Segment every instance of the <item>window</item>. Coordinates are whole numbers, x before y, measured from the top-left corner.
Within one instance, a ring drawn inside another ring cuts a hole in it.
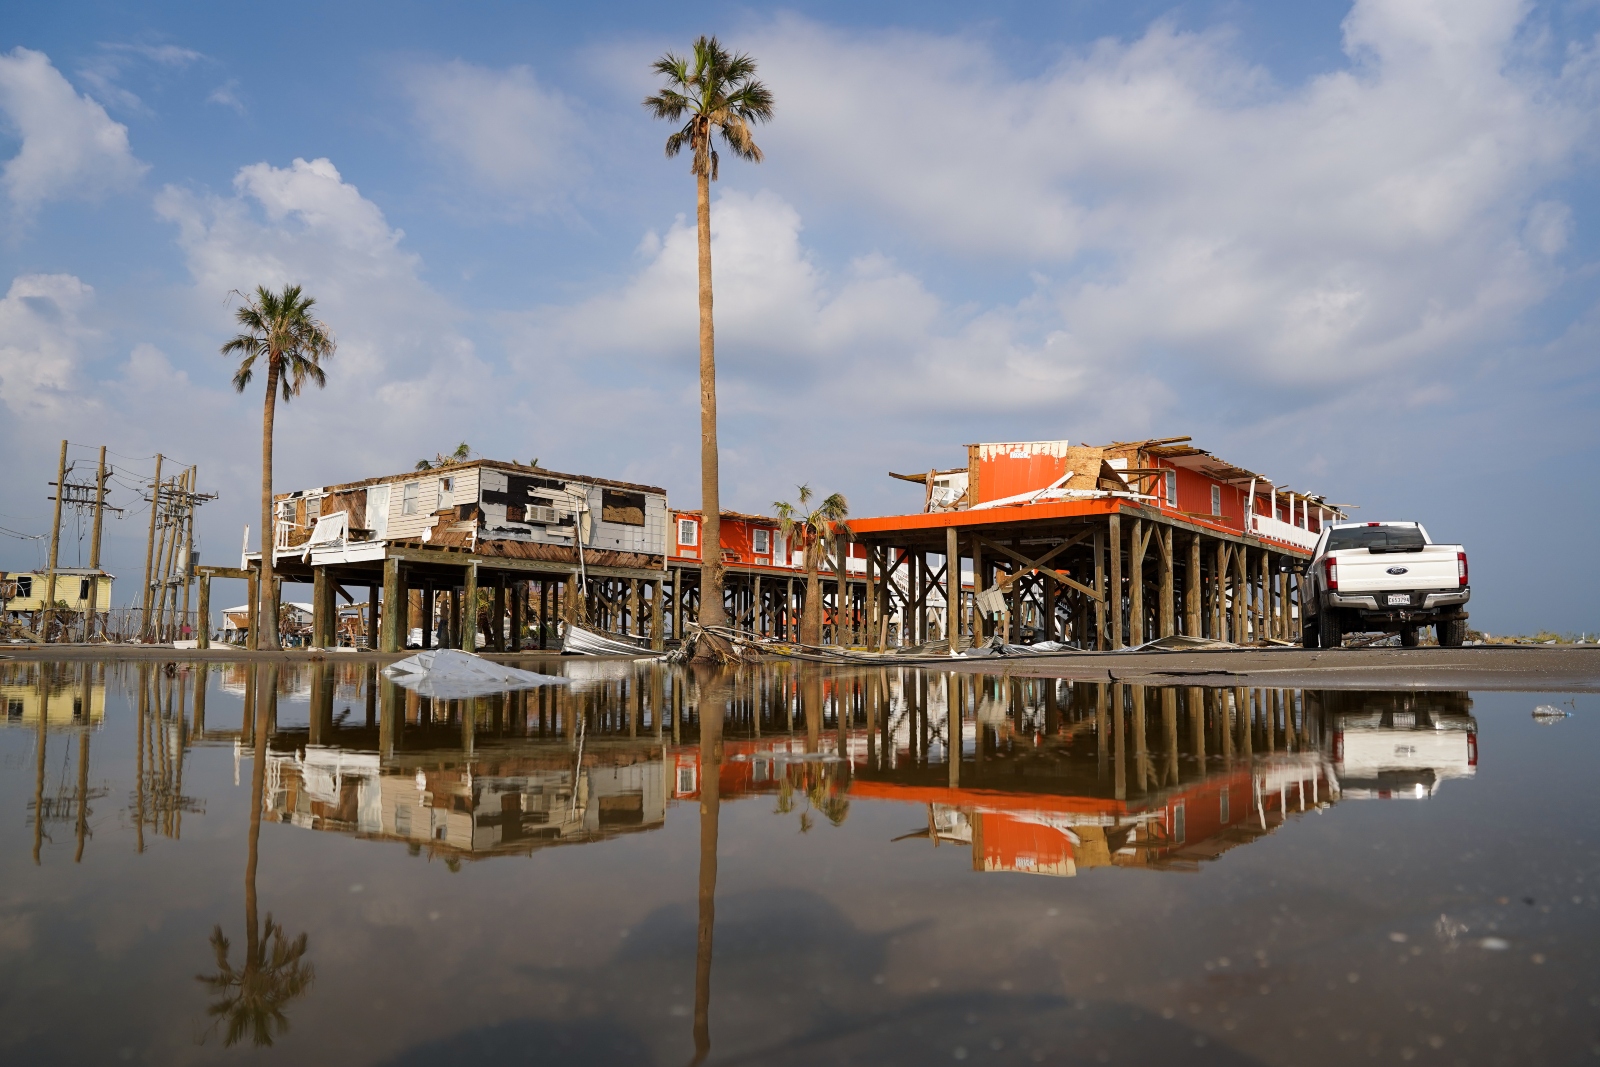
[[[1378,526],[1348,527],[1332,530],[1325,550],[1330,551],[1365,548],[1374,553],[1419,551],[1426,546],[1421,530],[1414,526]]]
[[[292,500],[283,500],[279,506],[279,520],[293,522],[295,515],[295,502]]]
[[[1168,469],[1165,473],[1165,487],[1166,503],[1168,507],[1176,508],[1178,499],[1177,492],[1177,471]]]
[[[1230,810],[1230,794],[1226,788],[1221,792],[1219,801],[1220,817],[1221,823],[1225,825],[1229,822],[1231,817]]]
[[[681,767],[678,771],[678,793],[692,793],[696,786],[696,776],[695,769],[691,767]]]
[[[414,482],[403,485],[402,506],[401,513],[408,516],[417,514],[420,483]]]
[[[87,601],[90,590],[90,579],[80,579],[80,590],[78,596],[79,601]]]
[[[1186,806],[1182,801],[1173,806],[1173,840],[1180,845],[1186,841]]]
[[[443,477],[438,480],[438,501],[437,508],[442,509],[454,503],[454,482],[453,477]]]
[[[1222,491],[1220,486],[1214,485],[1211,488],[1211,515],[1220,517],[1222,514]]]
[[[16,578],[16,595],[20,598],[29,598],[33,596],[32,577],[24,575]]]
[[[24,711],[24,702],[20,699],[12,698],[8,700],[7,711],[7,715],[8,719],[19,720],[23,717]]]
[[[691,519],[679,519],[678,524],[678,544],[685,546],[694,546],[698,544],[698,525],[696,521]]]
[[[506,504],[506,518],[507,522],[521,523],[526,520],[526,505],[520,504]]]
[[[763,529],[753,530],[752,541],[753,552],[757,555],[768,555],[771,551],[771,532]]]

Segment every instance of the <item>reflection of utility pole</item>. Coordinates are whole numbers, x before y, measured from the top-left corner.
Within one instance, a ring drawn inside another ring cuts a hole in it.
[[[32,857],[36,866],[40,865],[44,818],[44,802],[43,793],[46,759],[46,746],[49,690],[47,676],[48,665],[42,663],[38,665],[39,712],[36,766],[36,784],[34,798],[34,835]]]

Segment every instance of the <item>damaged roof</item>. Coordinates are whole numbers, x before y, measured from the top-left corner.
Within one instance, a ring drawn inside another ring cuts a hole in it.
[[[293,492],[275,495],[274,499],[291,498],[314,492],[327,494],[350,491],[390,482],[401,482],[476,468],[487,468],[518,474],[535,474],[544,477],[665,496],[666,492],[663,488],[588,475],[570,474],[512,461],[500,461],[485,459],[476,459],[420,470],[415,470]]]

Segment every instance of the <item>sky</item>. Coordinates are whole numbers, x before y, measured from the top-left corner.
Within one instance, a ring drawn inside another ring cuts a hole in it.
[[[693,177],[662,151],[669,128],[645,113],[652,60],[706,32],[755,57],[777,104],[758,165],[724,157],[712,217],[724,507],[767,513],[801,484],[846,494],[857,516],[917,510],[921,492],[885,473],[960,465],[967,442],[1180,436],[1289,487],[1358,506],[1358,519],[1420,519],[1438,541],[1465,543],[1473,562],[1473,626],[1493,632],[1600,631],[1595,555],[1600,232],[1596,147],[1600,6],[1592,0],[1391,0],[1181,3],[1009,3],[618,4],[275,4],[270,23],[256,9],[187,3],[11,5],[0,31],[0,570],[42,565],[59,440],[85,474],[104,443],[117,470],[105,557],[126,603],[142,575],[146,513],[134,490],[158,453],[200,469],[202,560],[230,566],[259,506],[260,392],[234,393],[220,345],[233,333],[238,291],[296,282],[309,292],[340,343],[327,382],[278,409],[276,485],[299,489],[399,471],[465,440],[479,455],[664,486],[676,505],[699,506]],[[69,514],[63,561],[76,563],[86,529]]]

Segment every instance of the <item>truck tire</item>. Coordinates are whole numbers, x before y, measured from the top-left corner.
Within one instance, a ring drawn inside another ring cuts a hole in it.
[[[1318,647],[1317,624],[1315,618],[1302,619],[1301,645],[1307,649],[1314,649]]]
[[[1436,628],[1438,642],[1441,647],[1462,647],[1465,640],[1467,627],[1464,618],[1438,622]]]
[[[1418,647],[1419,639],[1418,627],[1414,625],[1400,627],[1399,632],[1401,647],[1412,648]]]
[[[1342,647],[1343,637],[1341,622],[1336,611],[1329,607],[1319,613],[1317,620],[1319,625],[1318,636],[1319,647],[1326,649]]]

